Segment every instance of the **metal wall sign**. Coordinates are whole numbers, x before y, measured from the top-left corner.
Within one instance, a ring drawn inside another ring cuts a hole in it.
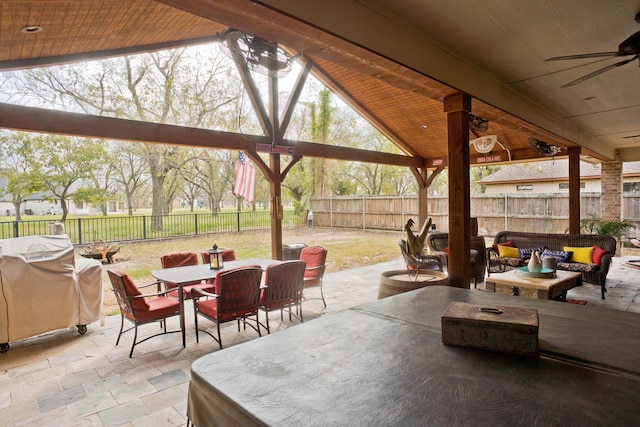
[[[271,153],[280,154],[295,155],[295,147],[280,145],[274,145],[270,144],[258,143],[256,146],[256,152],[264,152]]]

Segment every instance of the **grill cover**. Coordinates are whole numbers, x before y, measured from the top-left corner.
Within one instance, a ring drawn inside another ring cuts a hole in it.
[[[87,259],[79,259],[76,264],[73,247],[67,235],[53,235],[51,236],[32,236],[12,239],[0,240],[0,343],[14,341],[57,329],[61,329],[76,325],[85,325],[99,319],[102,303],[102,267],[99,261]]]

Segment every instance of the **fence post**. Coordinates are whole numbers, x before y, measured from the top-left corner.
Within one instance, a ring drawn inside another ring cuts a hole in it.
[[[13,221],[14,236],[15,238],[19,237],[19,232],[18,221],[16,220],[17,221]]]
[[[239,211],[237,211],[237,230],[238,232],[241,231],[240,223],[241,217],[241,212]]]
[[[362,197],[362,219],[363,223],[362,226],[363,230],[366,229],[366,213],[365,204],[366,202],[364,194]]]
[[[330,195],[330,226],[332,229],[333,225],[333,206],[332,201],[333,203],[332,195]]]
[[[194,212],[194,234],[197,235],[198,235],[198,214],[195,214]]]
[[[80,218],[78,218],[78,244],[82,244],[83,243],[82,234],[82,223]]]
[[[509,194],[505,193],[504,198],[504,230],[508,230],[508,195]]]
[[[144,215],[142,216],[143,234],[143,239],[146,239],[147,237],[147,231],[146,220],[146,216]]]
[[[401,219],[400,230],[402,230],[402,224],[405,224],[405,199],[403,194],[401,197]]]

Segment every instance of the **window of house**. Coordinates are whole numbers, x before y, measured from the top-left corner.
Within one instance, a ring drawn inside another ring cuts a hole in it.
[[[559,190],[568,190],[569,188],[569,183],[560,183],[559,186]],[[580,188],[583,189],[585,188],[585,182],[580,182]]]
[[[640,182],[627,182],[623,183],[623,191],[626,192],[640,192]]]
[[[525,184],[521,185],[517,185],[516,187],[516,191],[529,191],[533,190],[533,185],[531,184]]]

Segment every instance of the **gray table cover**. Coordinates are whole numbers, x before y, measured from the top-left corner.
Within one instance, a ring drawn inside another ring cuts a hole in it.
[[[265,337],[204,356],[193,363],[188,402],[188,415],[196,426],[237,425],[307,426],[544,425],[640,425],[640,352],[638,327],[640,315],[552,301],[545,301],[445,287],[434,286],[399,295],[345,311],[325,316]],[[474,303],[529,307],[539,309],[541,357],[534,358],[441,344],[440,317],[452,300]]]

